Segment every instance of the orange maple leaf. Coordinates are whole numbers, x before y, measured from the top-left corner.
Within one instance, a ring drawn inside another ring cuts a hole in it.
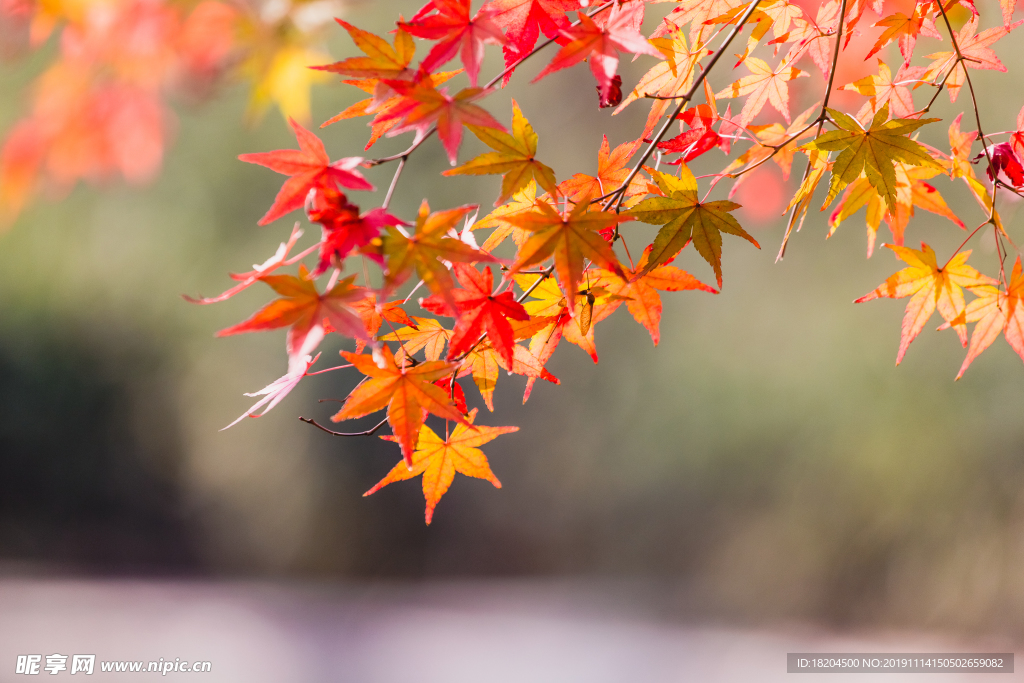
[[[400,122],[396,119],[381,120],[402,101],[402,97],[380,83],[380,79],[363,79],[359,80],[343,80],[342,83],[354,86],[373,96],[355,103],[322,124],[320,129],[339,121],[374,114],[374,119],[369,124],[372,133],[363,150],[367,150]],[[446,82],[464,70],[458,70],[427,74],[416,72],[414,79],[422,79],[434,88]],[[381,95],[382,91],[391,95]]]
[[[401,343],[401,348],[407,355],[411,355],[423,349],[427,360],[432,361],[439,360],[446,344],[451,337],[452,331],[444,328],[441,323],[432,318],[413,317],[415,324],[394,331],[381,337],[381,341],[395,341]]]
[[[388,346],[384,345],[376,356],[380,363],[371,355],[341,351],[341,355],[368,378],[350,393],[341,409],[331,418],[334,422],[362,417],[387,407],[387,419],[396,440],[400,445],[407,465],[413,467],[412,457],[423,422],[425,411],[451,421],[465,422],[446,391],[432,383],[438,379],[453,372],[457,364],[440,361],[429,361],[411,366],[397,364]]]
[[[425,424],[420,429],[418,445],[410,460],[400,462],[379,482],[363,495],[369,496],[389,484],[414,478],[422,475],[422,486],[426,504],[425,516],[426,524],[430,524],[437,504],[452,484],[456,472],[489,481],[498,489],[502,486],[491,470],[485,454],[478,448],[500,435],[518,431],[518,427],[512,426],[499,427],[471,426],[477,414],[477,409],[473,409],[465,424],[459,424],[444,441]],[[383,435],[382,439],[394,441],[394,437]]]
[[[290,275],[268,275],[258,278],[284,297],[271,302],[247,320],[218,332],[218,337],[290,327],[287,339],[287,352],[293,360],[309,354],[315,349],[326,334],[323,322],[325,317],[335,332],[359,339],[367,339],[367,334],[361,319],[351,307],[365,297],[363,288],[353,286],[355,275],[340,281],[330,290],[322,294],[317,291],[315,283],[309,280],[305,266],[300,264],[298,277]]]
[[[620,144],[612,151],[606,135],[604,135],[598,153],[598,171],[596,176],[578,173],[558,185],[558,191],[564,196],[575,202],[587,197],[596,197],[605,195],[619,187],[632,170],[626,165],[642,144],[641,139]],[[629,196],[646,192],[646,184],[638,174],[631,182],[625,193]]]
[[[583,273],[585,257],[589,257],[594,264],[623,275],[622,268],[609,244],[598,232],[626,221],[633,220],[633,216],[603,211],[590,211],[589,197],[574,206],[567,215],[544,203],[537,203],[534,211],[508,216],[508,222],[532,234],[520,249],[517,259],[511,268],[512,274],[527,267],[541,263],[553,256],[558,282],[566,296],[574,296]]]
[[[408,67],[415,54],[415,45],[409,33],[400,26],[396,33],[393,47],[384,39],[374,34],[358,28],[340,19],[335,20],[347,31],[355,44],[367,56],[347,58],[329,65],[310,67],[316,69],[363,79],[392,79],[410,76],[412,72]]]
[[[865,60],[871,57],[884,47],[895,40],[904,59],[904,64],[909,64],[919,35],[937,38],[941,38],[932,20],[921,11],[921,5],[917,5],[909,17],[901,12],[897,12],[882,19],[874,24],[875,27],[886,27],[875,44],[866,56]]]

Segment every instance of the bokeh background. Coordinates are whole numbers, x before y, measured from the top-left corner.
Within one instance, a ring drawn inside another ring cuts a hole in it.
[[[501,378],[488,424],[517,424],[522,430],[491,443],[487,455],[504,488],[459,478],[426,528],[419,483],[395,484],[368,498],[360,497],[397,462],[398,448],[375,438],[338,440],[297,421],[298,415],[325,419],[333,410],[316,399],[345,396],[353,379],[329,374],[309,379],[268,416],[219,432],[252,403],[245,396],[285,373],[284,332],[215,340],[212,333],[247,316],[271,297],[257,286],[219,306],[193,307],[180,294],[215,294],[231,284],[225,274],[262,261],[287,237],[292,218],[257,227],[282,177],[236,160],[239,153],[293,147],[294,137],[276,113],[254,128],[241,125],[248,95],[241,85],[208,102],[178,106],[175,139],[159,178],[147,188],[78,188],[60,202],[37,202],[0,240],[0,566],[10,610],[30,615],[52,596],[39,577],[98,580],[113,594],[145,581],[254,582],[266,586],[344,586],[409,596],[420,586],[513,585],[546,604],[529,586],[591,586],[583,595],[616,595],[658,623],[719,624],[768,632],[796,624],[806,632],[919,633],[1016,643],[1024,633],[1024,366],[1001,339],[954,384],[963,353],[953,332],[934,333],[937,317],[894,369],[903,302],[851,303],[901,266],[884,248],[867,261],[862,216],[856,216],[826,242],[826,214],[812,213],[780,264],[773,261],[784,227],[778,219],[793,188],[770,163],[739,194],[741,220],[764,247],[726,239],[722,294],[667,294],[659,348],[623,309],[597,328],[598,366],[576,347],[563,345],[549,365],[563,385],[540,384],[522,407],[523,377]],[[563,178],[579,170],[594,172],[602,132],[618,145],[640,131],[647,108],[640,102],[618,117],[598,108],[592,78],[581,67],[524,87],[545,61],[538,58],[509,87],[541,136],[541,156]],[[497,178],[441,179],[445,156],[433,140],[414,156],[391,207],[408,218],[425,196],[435,209],[493,200]],[[996,45],[1011,73],[973,72],[987,131],[1012,129],[1019,107],[1024,44],[1012,37]],[[0,64],[0,129],[24,111],[20,93],[42,63],[32,57]],[[951,253],[964,235],[943,218],[920,211],[908,230],[908,245],[927,240],[941,255]],[[346,19],[379,34],[418,3],[398,0],[350,5]],[[368,132],[359,119],[321,130],[332,157],[359,154]],[[322,122],[362,96],[355,88],[332,84],[313,90],[313,119]],[[937,178],[936,185],[968,225],[984,218],[962,186]],[[872,39],[843,61],[838,84],[875,72],[862,58]],[[812,106],[823,84],[811,66],[812,77],[799,80],[792,111]],[[981,238],[971,262],[990,273],[997,268],[994,244]],[[708,282],[714,275],[690,250],[677,263]],[[693,165],[697,174],[720,170],[725,158],[715,150]],[[946,149],[946,123],[927,126],[921,139]],[[335,58],[355,54],[340,28],[329,43]],[[1003,209],[1011,236],[1020,235],[1022,218],[1008,200]],[[645,57],[621,66],[630,84],[651,65]],[[943,94],[935,110],[948,117],[969,106],[965,95],[954,108]],[[508,97],[487,102],[500,121],[510,118]],[[407,137],[379,142],[379,155],[405,148]],[[366,173],[386,190],[390,167]],[[469,135],[463,158],[483,147]],[[638,245],[649,228],[629,225]],[[862,98],[846,94],[839,104],[854,107]],[[992,17],[999,11],[992,2],[978,5]],[[484,73],[500,67],[491,53]]]

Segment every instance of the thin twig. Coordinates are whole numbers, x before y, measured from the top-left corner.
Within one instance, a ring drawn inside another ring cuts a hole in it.
[[[342,433],[331,430],[321,425],[313,419],[303,417],[299,417],[299,420],[315,427],[325,432],[334,436],[347,437],[370,436],[377,432],[383,425],[387,423],[387,418],[386,418],[372,428],[363,432],[351,433]]]
[[[399,179],[405,167],[407,159],[407,156],[403,156],[400,161],[381,207],[383,209],[387,209],[390,203],[396,188]]]

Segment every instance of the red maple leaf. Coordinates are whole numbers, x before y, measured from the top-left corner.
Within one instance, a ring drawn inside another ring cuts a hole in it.
[[[355,169],[363,161],[362,157],[347,157],[331,163],[321,140],[293,119],[289,119],[299,144],[300,150],[279,150],[271,152],[239,155],[239,160],[264,166],[279,173],[291,176],[283,185],[271,207],[258,224],[265,225],[303,206],[311,189],[336,189],[340,186],[352,189],[373,191],[374,187]]]
[[[662,56],[636,28],[635,14],[643,11],[644,3],[632,3],[628,5],[617,5],[612,8],[602,26],[587,15],[580,13],[580,24],[562,31],[572,41],[561,48],[547,67],[535,78],[534,82],[555,71],[572,66],[586,59],[598,83],[602,99],[609,99],[619,60],[618,52]]]
[[[504,44],[508,42],[498,25],[491,18],[499,10],[490,6],[484,6],[471,20],[470,15],[470,0],[431,0],[407,23],[399,23],[400,27],[416,37],[438,41],[420,65],[422,71],[429,73],[451,60],[459,51],[472,86],[476,86],[485,43]]]
[[[505,128],[485,110],[472,102],[485,96],[489,91],[476,87],[463,89],[453,96],[448,94],[447,88],[436,89],[429,81],[410,82],[389,80],[383,82],[402,97],[386,115],[376,118],[374,124],[381,124],[391,121],[398,122],[387,134],[389,138],[408,131],[416,131],[417,140],[426,135],[431,126],[436,124],[439,136],[446,150],[451,164],[456,166],[458,149],[461,143],[463,125],[471,125],[486,128],[492,128],[506,132]]]
[[[358,207],[347,202],[345,195],[338,191],[329,188],[313,193],[307,212],[310,221],[318,223],[322,226],[322,237],[319,247],[319,257],[318,264],[311,277],[315,278],[323,273],[335,263],[339,263],[352,253],[367,244],[379,235],[382,227],[386,225],[395,226],[407,224],[380,207],[360,215]]]
[[[506,291],[493,296],[493,275],[489,266],[481,272],[466,264],[456,263],[453,268],[457,278],[464,288],[450,291],[456,307],[454,312],[442,297],[435,295],[420,300],[420,306],[441,316],[458,317],[449,346],[448,358],[452,359],[470,350],[480,337],[485,332],[506,365],[511,366],[513,362],[514,333],[508,319],[523,321],[529,320],[529,316],[521,304],[516,301],[512,291]]]
[[[435,385],[448,392],[457,410],[464,415],[468,414],[469,410],[466,402],[465,393],[462,387],[457,381],[453,381],[450,377],[444,377],[434,382]]]
[[[989,178],[994,182],[996,178],[1001,176],[1001,180],[1014,187],[1024,186],[1024,163],[1009,141],[989,146],[988,151],[991,162],[986,171]],[[977,158],[985,158],[983,154]]]
[[[570,24],[565,13],[580,9],[579,0],[494,0],[485,6],[493,10],[492,18],[495,23],[505,30],[509,42],[504,49],[506,66],[511,66],[521,57],[527,55],[534,47],[541,32],[549,38],[559,38],[561,30],[567,29]]]
[[[684,156],[668,164],[675,165],[695,159],[711,149],[721,145],[722,137],[711,128],[718,118],[714,111],[706,103],[691,108],[681,114],[678,118],[691,128],[672,139],[657,144],[659,148],[666,154],[679,153]]]

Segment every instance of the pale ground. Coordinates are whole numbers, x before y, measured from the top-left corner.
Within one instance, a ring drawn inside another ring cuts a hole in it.
[[[250,582],[171,582],[124,580],[34,580],[0,579],[0,681],[27,680],[13,674],[17,654],[96,654],[99,660],[210,660],[214,670],[208,674],[169,673],[169,680],[198,678],[225,683],[352,681],[362,683],[570,683],[711,681],[873,681],[903,680],[955,682],[1024,680],[1022,674],[873,674],[786,674],[786,652],[936,652],[1012,650],[1006,641],[968,641],[931,634],[900,633],[842,635],[804,625],[788,625],[762,630],[691,624],[657,616],[657,595],[636,599],[637,591],[593,584],[509,582],[430,584],[299,585]],[[155,674],[101,673],[85,680],[152,680]]]

